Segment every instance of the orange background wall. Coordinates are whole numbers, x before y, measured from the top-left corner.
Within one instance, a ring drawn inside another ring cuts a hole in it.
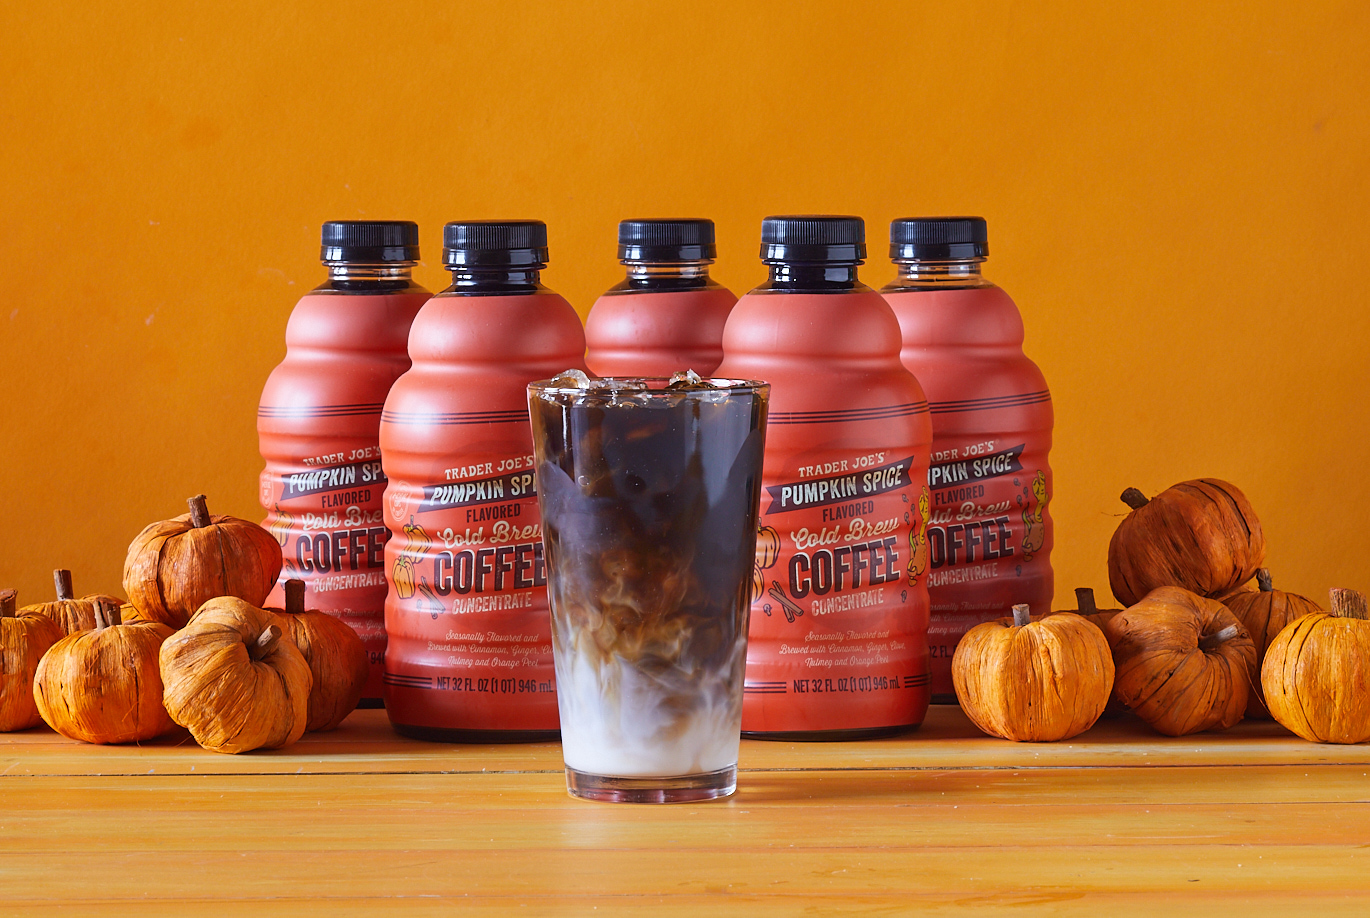
[[[1026,317],[1029,354],[1042,365],[1056,397],[1057,607],[1070,607],[1071,586],[1106,588],[1105,550],[1129,484],[1151,493],[1190,476],[1225,477],[1245,489],[1265,524],[1276,582],[1320,598],[1331,585],[1370,587],[1367,547],[1370,306],[1363,267],[1370,251],[1370,5],[1360,2],[1206,4],[828,3],[356,3],[92,4],[62,1],[0,10],[0,357],[0,578],[28,603],[49,597],[51,568],[72,567],[78,592],[117,590],[127,542],[145,523],[185,511],[184,498],[204,490],[214,510],[259,519],[254,406],[268,372],[284,354],[284,324],[295,299],[324,276],[317,262],[319,223],[330,218],[408,218],[420,222],[425,257],[418,279],[439,290],[441,223],[458,218],[539,217],[550,224],[552,264],[544,279],[584,311],[618,276],[613,229],[624,216],[711,215],[719,225],[718,278],[740,293],[764,279],[757,255],[759,222],[766,213],[833,212],[864,215],[872,242],[866,281],[879,286],[893,276],[882,242],[893,216],[977,212],[990,220],[990,275],[1014,296]]]

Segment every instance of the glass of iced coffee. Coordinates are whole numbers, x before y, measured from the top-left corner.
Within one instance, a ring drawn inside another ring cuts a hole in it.
[[[529,385],[538,497],[542,521],[561,732],[569,793],[574,796],[614,802],[686,802],[725,796],[735,791],[748,620],[769,386],[757,381],[702,379],[690,372],[667,379],[590,379],[577,370]]]

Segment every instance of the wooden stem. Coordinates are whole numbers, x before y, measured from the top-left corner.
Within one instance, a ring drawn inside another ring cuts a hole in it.
[[[1077,600],[1078,613],[1082,615],[1089,615],[1097,613],[1097,607],[1092,588],[1076,588],[1075,592]]]
[[[1370,613],[1367,609],[1366,596],[1362,593],[1352,589],[1345,589],[1335,588],[1330,591],[1330,613],[1332,617],[1370,620]]]
[[[1273,582],[1271,574],[1269,570],[1264,568],[1259,568],[1256,573],[1259,592],[1273,592]]]
[[[1030,608],[1029,604],[1017,604],[1012,607],[1014,627],[1022,627],[1031,623]]]
[[[118,604],[109,604],[106,608],[106,612],[107,618],[111,626],[119,625],[123,624],[121,608]]]
[[[1121,498],[1126,504],[1134,510],[1139,509],[1149,503],[1149,499],[1139,490],[1135,488],[1129,487],[1122,493]]]
[[[1241,630],[1240,626],[1234,624],[1226,626],[1218,632],[1202,637],[1199,642],[1199,649],[1206,651],[1213,650],[1222,644],[1238,636]]]
[[[249,648],[250,657],[255,661],[259,661],[272,652],[282,636],[282,631],[279,626],[273,624],[268,626],[259,637]]]
[[[64,601],[74,599],[71,570],[59,569],[54,571],[54,580],[58,601]]]
[[[0,617],[15,617],[17,604],[17,591],[12,589],[7,589],[0,592]]]
[[[195,528],[204,528],[212,524],[206,501],[206,495],[202,494],[188,499],[191,522]]]
[[[285,582],[283,586],[285,598],[285,613],[298,615],[305,612],[305,595],[306,585],[303,580],[291,579]]]
[[[107,617],[105,603],[98,599],[93,601],[93,610],[96,632],[109,628],[110,623]]]

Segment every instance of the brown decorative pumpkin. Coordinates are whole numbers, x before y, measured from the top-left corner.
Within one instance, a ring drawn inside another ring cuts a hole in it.
[[[1119,699],[1159,732],[1175,737],[1205,730],[1225,730],[1241,720],[1247,704],[1250,678],[1255,666],[1255,647],[1245,628],[1223,604],[1177,587],[1160,587],[1110,620],[1106,628],[1116,667],[1115,689]]]
[[[106,594],[91,594],[76,600],[74,596],[71,571],[64,569],[54,570],[54,581],[57,598],[54,602],[34,604],[24,607],[24,611],[36,612],[52,620],[62,629],[63,635],[90,630],[96,627],[95,608],[97,603],[111,603],[117,605],[122,601],[117,598]]]
[[[1078,609],[1073,612],[1099,628],[1107,640],[1106,626],[1111,619],[1123,610],[1113,609],[1101,610],[1097,608],[1094,592],[1091,588],[1075,588]],[[1109,718],[1120,716],[1126,712],[1126,707],[1118,697],[1115,685],[1103,716]],[[1068,613],[1054,612],[1053,614],[1070,614]]]
[[[164,703],[173,720],[189,729],[199,745],[216,752],[237,753],[260,748],[280,748],[296,742],[305,730],[312,679],[308,663],[292,641],[285,639],[278,617],[241,599],[227,596],[206,601],[187,625],[164,643],[159,657]]]
[[[960,639],[952,660],[953,684],[962,709],[983,732],[1015,741],[1052,741],[1073,737],[1092,727],[1106,707],[1113,684],[1114,666],[1104,634],[1084,617],[1070,613],[1055,613],[1032,622],[1027,604],[1013,606],[1013,618],[983,623],[972,628]]]
[[[40,660],[50,647],[64,637],[61,628],[48,617],[31,610],[16,612],[17,596],[14,590],[0,591],[0,732],[23,730],[37,725],[41,720],[34,696],[34,678]]]
[[[285,610],[267,610],[276,612],[284,625],[286,634],[295,644],[307,662],[313,679],[308,702],[307,732],[334,730],[356,707],[362,695],[369,671],[368,656],[362,640],[348,624],[322,611],[306,611],[304,600],[306,582],[292,578],[284,583]]]
[[[1116,528],[1108,550],[1109,583],[1117,600],[1130,607],[1159,586],[1177,586],[1206,597],[1218,597],[1247,582],[1265,560],[1265,545],[1261,527],[1247,499],[1234,485],[1215,479],[1200,479],[1177,484],[1148,501],[1137,488],[1128,488],[1121,497],[1133,510]]]
[[[132,542],[124,565],[123,584],[130,601],[145,618],[181,628],[206,601],[221,596],[235,596],[259,607],[274,585],[282,566],[281,546],[268,531],[254,523],[229,516],[210,516],[203,494],[189,500],[191,513],[147,526]]]
[[[164,640],[173,633],[170,627],[157,622],[120,623],[117,604],[96,603],[96,628],[63,637],[43,656],[36,673],[33,692],[41,717],[55,730],[66,737],[90,743],[109,744],[133,742],[155,738],[175,728],[162,703],[162,684],[158,672],[158,652]]]
[[[1257,570],[1258,591],[1236,591],[1222,600],[1252,636],[1256,651],[1256,666],[1254,670],[1253,687],[1248,703],[1245,716],[1252,719],[1271,719],[1265,703],[1260,677],[1261,668],[1270,644],[1279,633],[1293,621],[1310,613],[1323,611],[1318,604],[1300,595],[1274,589],[1270,572],[1264,568]]]
[[[1370,741],[1370,619],[1364,595],[1353,590],[1333,589],[1330,596],[1330,613],[1314,612],[1298,618],[1280,632],[1270,644],[1261,671],[1261,681],[1269,711],[1278,723],[1310,742],[1348,744]]]

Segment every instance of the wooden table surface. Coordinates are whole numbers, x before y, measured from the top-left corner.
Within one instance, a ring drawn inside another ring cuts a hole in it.
[[[450,913],[455,905],[482,914],[705,914],[709,916],[831,914],[1187,915],[1236,908],[1235,917],[1370,915],[1370,747],[1309,745],[1270,723],[1245,723],[1226,733],[1176,739],[1159,736],[1131,717],[1102,723],[1072,742],[1032,745],[986,739],[955,708],[933,707],[922,730],[904,737],[848,744],[743,743],[737,795],[701,805],[645,806],[598,804],[567,797],[558,745],[450,746],[396,737],[382,711],[357,711],[334,733],[309,735],[286,751],[229,756],[202,751],[185,734],[138,747],[96,747],[68,741],[45,729],[0,736],[0,914],[166,915]]]

